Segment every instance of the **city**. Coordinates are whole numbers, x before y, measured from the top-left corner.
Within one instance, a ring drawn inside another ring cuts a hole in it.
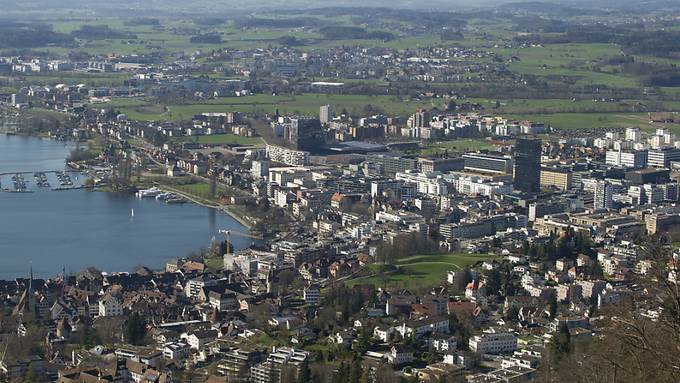
[[[388,9],[379,0],[336,4],[268,1],[258,5],[202,0],[191,6],[170,0],[140,5],[133,1],[114,4],[34,0],[8,8],[0,44],[0,382],[228,383],[673,382],[680,380],[680,261],[680,31],[680,7],[672,1],[627,2],[610,7],[606,1],[458,3],[433,0],[422,8],[401,0]]]

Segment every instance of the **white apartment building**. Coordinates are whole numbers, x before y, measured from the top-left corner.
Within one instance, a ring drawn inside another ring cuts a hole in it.
[[[642,168],[646,166],[647,162],[647,151],[633,151],[611,150],[606,151],[606,163],[610,165],[617,166],[621,166],[629,168]]]
[[[309,161],[309,152],[302,151],[289,149],[284,147],[273,145],[266,145],[266,151],[267,157],[271,159],[273,162],[277,162],[292,166],[302,166],[306,165]]]
[[[469,347],[471,351],[482,354],[502,354],[514,352],[517,348],[518,343],[518,339],[515,334],[508,332],[497,332],[493,328],[488,330],[483,334],[474,336],[469,339]]]
[[[625,139],[629,141],[638,142],[642,139],[642,137],[641,132],[639,128],[627,128],[625,132]]]
[[[446,180],[451,183],[452,187],[459,193],[472,196],[474,195],[489,196],[508,194],[512,193],[513,189],[513,185],[510,183],[492,181],[486,178],[474,176],[465,176],[458,174],[444,176]]]
[[[448,194],[447,186],[442,174],[437,172],[427,173],[420,173],[408,171],[406,172],[397,172],[395,178],[397,180],[401,180],[407,183],[415,184],[419,193],[435,196],[442,196]]]

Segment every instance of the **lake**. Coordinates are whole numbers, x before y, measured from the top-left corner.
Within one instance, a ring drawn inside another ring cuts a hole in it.
[[[68,272],[79,272],[92,265],[106,272],[129,271],[140,265],[161,269],[167,261],[184,256],[195,250],[208,247],[212,238],[222,238],[218,231],[224,229],[247,233],[247,229],[227,214],[191,203],[171,205],[152,199],[139,199],[133,196],[103,192],[78,190],[66,191],[40,190],[33,181],[33,174],[24,174],[29,189],[36,193],[0,193],[0,279],[11,279],[27,275],[32,263],[35,276],[44,278],[53,277],[65,267]],[[65,169],[65,158],[75,146],[51,140],[32,137],[10,136],[0,134],[0,173],[23,171],[51,171]],[[253,239],[231,235],[236,250],[251,245]],[[12,188],[11,175],[0,177],[3,188]],[[49,174],[49,180],[53,187],[58,186],[55,174]],[[71,172],[75,184],[82,181],[82,176]]]

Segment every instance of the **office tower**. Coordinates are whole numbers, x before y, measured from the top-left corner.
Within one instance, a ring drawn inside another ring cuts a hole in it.
[[[515,145],[514,152],[514,189],[526,192],[540,192],[541,153],[541,140],[533,138],[518,138]]]
[[[288,135],[288,140],[296,150],[311,151],[319,150],[325,143],[324,133],[319,119],[305,118],[295,118],[291,120],[291,124]]]

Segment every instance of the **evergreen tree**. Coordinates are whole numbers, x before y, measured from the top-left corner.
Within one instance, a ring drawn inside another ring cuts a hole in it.
[[[553,295],[555,294],[551,295],[549,299],[550,313],[550,318],[553,319],[554,319],[557,313],[558,305],[557,299],[555,295]]]
[[[559,361],[562,357],[566,355],[571,351],[570,338],[570,334],[567,325],[563,323],[560,326],[557,332],[554,336],[551,342],[550,347],[550,351],[552,355],[554,361]]]
[[[143,344],[146,333],[146,323],[144,319],[135,311],[129,318],[125,326],[124,333],[125,338],[128,343],[134,345],[138,345]]]
[[[501,272],[497,269],[493,269],[487,274],[486,287],[487,295],[498,295],[500,291],[501,287]]]

